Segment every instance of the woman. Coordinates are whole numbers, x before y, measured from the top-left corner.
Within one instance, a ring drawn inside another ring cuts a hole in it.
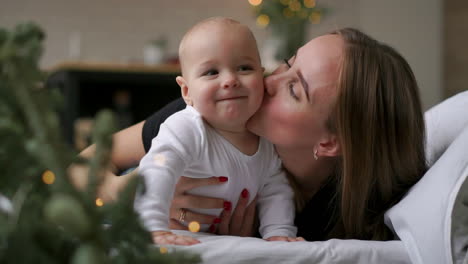
[[[246,125],[251,131],[269,140],[274,144],[296,190],[298,235],[308,240],[322,240],[330,238],[343,238],[385,240],[394,238],[383,219],[384,212],[401,199],[407,190],[420,179],[426,170],[424,151],[424,124],[417,84],[409,65],[394,49],[373,39],[354,29],[342,29],[335,32],[313,39],[298,50],[296,54],[265,79],[265,96],[261,107]],[[168,115],[183,108],[183,104],[175,102],[147,120],[116,134],[112,162],[119,170],[135,165],[149,147],[151,139],[157,134],[158,126]],[[196,220],[203,223],[212,223],[215,217],[198,215],[183,209],[191,207],[222,208],[225,201],[214,198],[188,196],[184,192],[197,186],[211,184],[222,184],[217,177],[197,181],[186,179],[178,184],[171,210],[171,219],[176,220],[183,214],[187,221]],[[243,193],[234,211],[224,210],[218,230],[222,234],[248,235],[252,233],[254,205],[246,206],[247,194]],[[129,177],[107,177],[103,190],[113,193],[127,182]],[[88,148],[82,155],[91,155],[94,149]],[[172,228],[183,228],[172,220]],[[142,131],[145,149],[140,138]]]

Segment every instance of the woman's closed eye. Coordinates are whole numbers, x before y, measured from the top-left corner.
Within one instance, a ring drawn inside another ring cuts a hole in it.
[[[290,96],[294,99],[294,100],[299,101],[299,97],[294,89],[296,85],[295,86],[296,82],[294,81],[292,81],[288,83],[288,87]]]
[[[292,98],[297,101],[299,101],[299,97],[295,90],[296,81],[292,81],[288,82],[288,87],[289,93]],[[286,58],[285,60],[284,58],[284,62],[288,68],[288,69],[292,67],[291,66]]]

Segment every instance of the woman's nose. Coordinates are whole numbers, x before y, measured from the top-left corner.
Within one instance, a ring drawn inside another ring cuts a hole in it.
[[[225,78],[224,78],[222,86],[224,87],[222,88],[234,88],[238,87],[238,80],[236,75],[231,73],[227,74],[226,74]]]

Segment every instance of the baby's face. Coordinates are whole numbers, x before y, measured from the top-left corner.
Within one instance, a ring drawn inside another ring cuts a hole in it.
[[[243,131],[247,120],[255,113],[261,104],[264,90],[263,85],[263,70],[261,66],[256,43],[245,27],[232,25],[224,26],[215,25],[195,33],[187,43],[183,64],[184,74],[184,79],[188,88],[188,95],[193,105],[210,125],[218,129],[233,131]]]

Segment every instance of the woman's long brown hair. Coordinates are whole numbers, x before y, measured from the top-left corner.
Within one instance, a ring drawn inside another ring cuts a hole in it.
[[[358,30],[347,28],[331,33],[341,36],[344,41],[344,56],[342,62],[336,103],[328,123],[330,130],[336,133],[342,150],[342,155],[339,160],[337,180],[337,221],[332,237],[383,240],[391,239],[392,235],[384,223],[384,212],[398,202],[409,189],[422,177],[426,170],[425,151],[425,128],[417,84],[413,72],[404,58],[392,48],[373,39]]]

